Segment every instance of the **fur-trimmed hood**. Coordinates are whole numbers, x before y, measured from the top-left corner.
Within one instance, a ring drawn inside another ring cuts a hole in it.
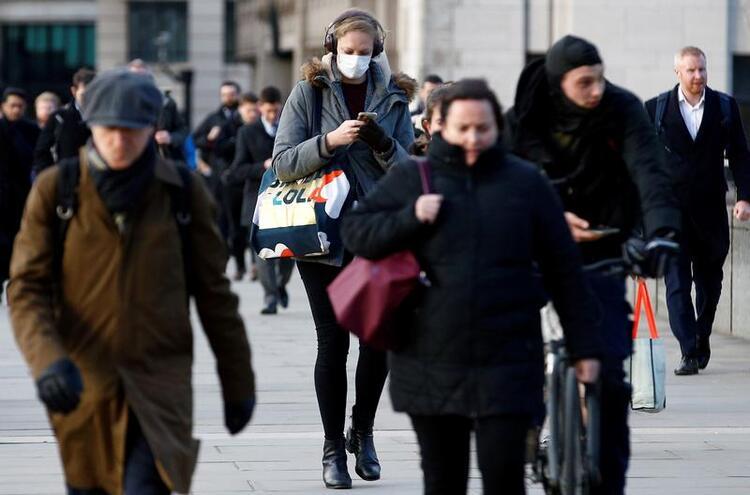
[[[321,59],[316,57],[302,65],[301,69],[302,79],[308,81],[311,85],[320,87],[325,84],[321,79],[335,80],[334,71],[338,72],[334,67],[333,54],[328,53]],[[385,80],[389,80],[406,94],[406,98],[411,101],[417,93],[418,85],[417,81],[406,74],[402,72],[392,73],[386,54],[383,52],[372,59],[371,64],[376,64],[382,73]]]

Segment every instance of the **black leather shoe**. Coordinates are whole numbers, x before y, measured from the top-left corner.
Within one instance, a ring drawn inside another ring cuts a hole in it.
[[[682,357],[679,367],[674,370],[675,375],[682,376],[690,375],[694,375],[698,374],[699,370],[698,366],[698,362],[696,358],[690,358]]]
[[[347,468],[347,458],[344,438],[337,440],[330,440],[326,439],[324,442],[322,463],[323,467],[323,479],[326,487],[333,489],[350,489],[352,486],[352,481]]]
[[[275,303],[271,303],[273,304],[269,304],[261,310],[261,314],[264,315],[269,315],[276,314],[277,312],[277,307]]]
[[[356,429],[350,426],[346,436],[346,447],[349,452],[355,455],[356,460],[355,471],[359,477],[366,481],[374,481],[380,479],[381,467],[375,449],[374,444],[372,427],[365,429]]]
[[[289,296],[287,291],[285,287],[281,287],[279,290],[279,304],[280,304],[282,308],[287,308],[289,304]]]
[[[704,338],[699,338],[698,345],[698,354],[697,360],[698,367],[701,371],[706,368],[709,362],[711,355],[711,350],[708,336]]]

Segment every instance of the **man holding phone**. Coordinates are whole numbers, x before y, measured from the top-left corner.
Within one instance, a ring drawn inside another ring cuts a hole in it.
[[[596,47],[585,40],[567,35],[552,46],[544,59],[529,63],[520,78],[514,107],[507,118],[511,128],[510,148],[516,154],[538,164],[553,183],[566,210],[566,220],[586,264],[623,256],[622,243],[643,223],[648,241],[643,250],[638,250],[639,263],[645,276],[660,276],[667,259],[674,254],[676,244],[668,240],[680,229],[680,215],[657,138],[640,101],[631,93],[608,82],[604,77],[604,69]],[[602,358],[601,425],[601,485],[592,490],[592,494],[620,495],[624,493],[626,473],[630,456],[628,418],[631,389],[624,379],[623,361],[631,354],[629,310],[625,295],[625,277],[588,273],[588,279],[602,309],[601,328],[606,343]]]

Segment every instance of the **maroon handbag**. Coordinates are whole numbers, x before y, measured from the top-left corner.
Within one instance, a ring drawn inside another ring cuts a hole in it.
[[[356,256],[327,288],[328,294],[339,324],[345,329],[358,336],[360,340],[374,348],[382,350],[391,350],[397,347],[399,341],[395,325],[390,324],[393,316],[404,301],[419,285],[421,269],[414,254],[408,250],[402,250],[378,260],[369,260]],[[424,194],[430,194],[429,164],[424,160],[417,160]]]

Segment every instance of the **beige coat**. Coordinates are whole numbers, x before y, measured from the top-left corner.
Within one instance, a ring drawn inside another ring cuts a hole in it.
[[[174,491],[187,494],[197,458],[198,442],[192,438],[192,333],[188,312],[181,244],[168,187],[182,182],[173,164],[157,160],[155,175],[129,227],[121,234],[101,199],[85,165],[86,157],[82,152],[77,211],[70,222],[65,243],[61,284],[62,304],[54,305],[52,269],[57,166],[40,174],[30,194],[14,250],[8,294],[12,323],[17,341],[36,379],[52,362],[67,356],[82,370],[84,389],[79,407],[69,415],[51,414],[50,419],[58,440],[67,483],[77,488],[102,488],[112,495],[122,494],[127,414],[135,412],[164,479]],[[236,298],[224,273],[227,251],[215,224],[214,206],[200,177],[194,176],[191,189],[192,221],[190,227],[192,272],[195,280],[194,300],[205,332],[215,354],[225,402],[246,400],[255,393],[249,346]]]

